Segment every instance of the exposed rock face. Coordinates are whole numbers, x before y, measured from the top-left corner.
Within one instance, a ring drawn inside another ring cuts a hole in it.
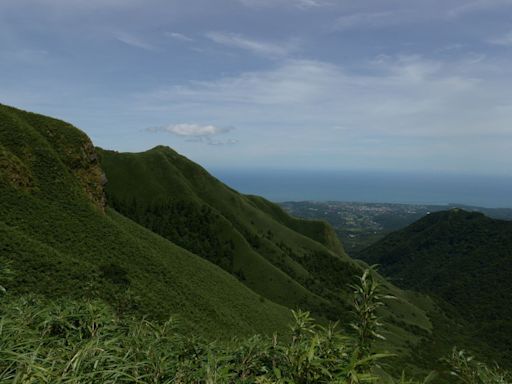
[[[87,135],[70,124],[59,120],[5,106],[0,104],[0,160],[0,185],[5,185],[31,193],[38,193],[46,188],[53,193],[70,193],[81,199],[85,193],[89,199],[100,211],[104,211],[106,204],[106,197],[103,188],[107,181],[100,165],[98,153]],[[69,190],[65,191],[64,185],[70,186]]]
[[[101,176],[101,182],[102,186],[105,186],[108,182],[108,180],[105,173],[103,172]]]
[[[104,210],[106,206],[106,197],[103,187],[108,182],[105,174],[99,165],[98,158],[95,148],[89,138],[87,137],[82,144],[80,152],[80,159],[76,159],[75,166],[72,170],[79,179],[89,197],[100,209]]]
[[[49,125],[43,126],[38,124],[34,126],[46,137],[48,141],[53,147],[60,159],[78,180],[81,185],[83,190],[88,196],[91,201],[103,212],[106,206],[106,196],[103,188],[107,181],[106,177],[99,163],[99,157],[93,144],[88,136],[74,127],[66,123],[60,123],[66,126],[57,125],[55,126]],[[70,130],[64,129],[70,126]]]

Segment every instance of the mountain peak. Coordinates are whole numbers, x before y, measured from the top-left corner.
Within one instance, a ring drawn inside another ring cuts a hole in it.
[[[169,146],[163,145],[158,145],[148,150],[147,152],[161,151],[162,152],[169,152],[173,154],[178,154],[174,149]]]

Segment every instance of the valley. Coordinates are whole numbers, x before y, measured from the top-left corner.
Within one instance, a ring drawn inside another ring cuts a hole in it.
[[[284,202],[279,205],[292,215],[308,219],[325,220],[333,227],[343,244],[346,251],[352,255],[381,239],[390,232],[401,229],[430,213],[458,208],[474,212],[480,212],[492,218],[507,220],[512,220],[512,208],[488,208],[469,206],[461,204],[439,205],[430,205],[383,203],[348,202],[334,201],[325,202],[313,201],[305,201],[303,202]]]

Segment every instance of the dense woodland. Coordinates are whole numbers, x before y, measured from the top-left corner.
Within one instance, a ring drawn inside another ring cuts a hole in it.
[[[375,244],[360,252],[357,256],[371,263],[381,264],[381,271],[399,286],[430,294],[440,298],[456,308],[472,326],[472,331],[475,338],[482,338],[496,346],[501,353],[503,361],[507,361],[512,354],[512,327],[509,320],[512,316],[512,309],[510,305],[512,297],[511,273],[512,269],[512,222],[488,218],[484,214],[456,209],[448,211],[433,213],[402,230],[391,234]]]

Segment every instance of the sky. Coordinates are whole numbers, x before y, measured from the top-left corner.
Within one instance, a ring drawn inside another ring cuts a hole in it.
[[[143,151],[160,144],[167,145],[208,168],[326,170],[365,170],[471,174],[512,176],[512,0],[72,0],[1,0],[0,5],[0,103],[61,118],[84,130],[98,146],[119,151]]]

